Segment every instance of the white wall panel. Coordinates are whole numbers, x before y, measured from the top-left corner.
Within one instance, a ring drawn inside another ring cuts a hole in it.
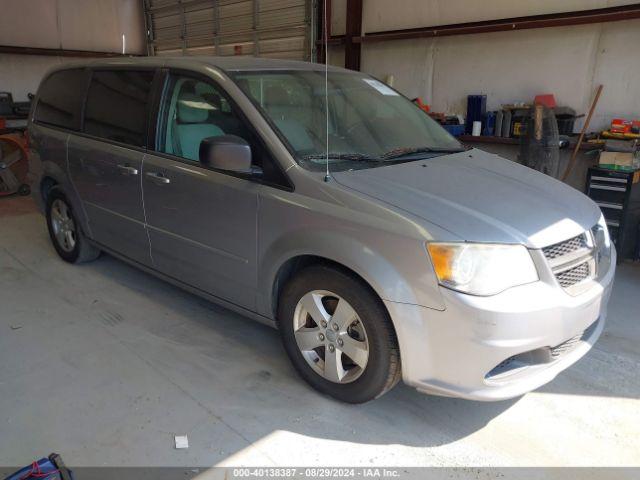
[[[553,13],[609,7],[637,3],[632,0],[538,0],[534,1],[516,0],[364,0],[363,5],[363,32],[369,32],[440,25]],[[344,33],[346,10],[346,0],[332,0],[332,33],[336,35]]]
[[[636,53],[640,42],[640,20],[634,20],[602,25],[602,33],[598,46],[598,54],[596,60],[593,77],[593,85],[602,84],[604,85],[599,107],[596,112],[594,122],[598,124],[608,123],[613,118],[621,116],[625,118],[640,118],[640,56]]]
[[[465,114],[467,95],[480,93],[488,95],[488,108],[495,109],[506,102],[529,101],[538,93],[553,93],[559,104],[574,107],[580,114],[587,111],[597,85],[601,82],[605,87],[592,124],[593,129],[605,128],[613,117],[620,116],[637,117],[640,113],[640,88],[637,84],[640,73],[640,56],[632,53],[640,43],[640,19],[620,22],[435,38],[363,43],[361,70],[384,80],[391,73],[395,80],[394,86],[411,98],[418,96],[432,105],[435,111]],[[385,30],[540,14],[562,11],[597,8],[632,3],[627,1],[585,0],[541,1],[535,2],[448,0],[366,0],[364,4],[364,31]],[[338,8],[333,17],[334,23],[341,21]],[[336,57],[342,49],[334,48]]]
[[[339,67],[343,67],[345,62],[345,55],[344,48],[339,46],[329,46],[328,53],[329,51],[328,58],[328,63],[335,66]]]
[[[50,0],[2,0],[2,12],[0,16],[0,45],[25,46],[43,48],[60,48],[60,41],[57,24],[57,2]]]
[[[108,52],[122,52],[124,34],[126,53],[139,54],[146,54],[146,48],[141,0],[1,0],[2,12],[0,19],[0,45],[54,49],[82,50]],[[27,93],[36,91],[43,74],[52,66],[62,63],[78,61],[68,57],[0,54],[0,91],[11,91],[15,100],[26,101]]]
[[[122,52],[123,46],[122,39],[124,34],[125,42],[125,53],[138,54],[146,54],[146,49],[141,1],[137,0],[93,0],[89,1],[75,0],[57,0],[59,5],[59,24],[60,40],[63,48],[70,49],[116,52]]]
[[[135,0],[2,0],[3,13],[0,17],[0,45],[46,48],[116,52],[122,52],[122,34],[126,39],[126,53],[141,54],[146,52],[144,33],[144,24],[141,1]]]
[[[346,4],[347,0],[331,0],[331,35],[341,35],[345,34],[346,28]],[[365,15],[364,10],[369,10],[369,6],[367,4],[367,0],[363,0],[363,22]]]
[[[425,98],[431,98],[433,83],[435,42],[429,39],[419,40],[402,40],[391,42],[383,42],[365,45],[362,50],[361,65],[362,70],[375,76],[384,81],[389,74],[394,76],[394,87],[410,98],[420,97]]]
[[[554,93],[558,104],[573,106],[579,110],[583,106],[585,89],[591,85],[592,60],[594,56],[599,35],[600,25],[531,30],[516,32],[502,32],[479,35],[475,38],[460,36],[437,39],[433,67],[433,95],[434,108],[438,110],[461,112],[466,109],[466,95],[480,93],[488,95],[487,108],[496,110],[501,104],[519,101],[530,101],[536,93]]]
[[[15,101],[26,101],[28,93],[36,93],[39,84],[41,79],[48,69],[61,64],[79,60],[66,57],[26,55],[6,54],[0,54],[0,91],[6,91],[11,92]]]

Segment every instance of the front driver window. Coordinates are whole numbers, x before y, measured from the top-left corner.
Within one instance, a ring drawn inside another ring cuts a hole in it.
[[[189,77],[171,74],[162,110],[163,120],[158,148],[162,152],[172,154],[193,161],[199,161],[199,152],[200,142],[206,138],[230,134],[236,135],[249,141],[249,135],[242,123],[234,113],[226,98],[212,84]]]

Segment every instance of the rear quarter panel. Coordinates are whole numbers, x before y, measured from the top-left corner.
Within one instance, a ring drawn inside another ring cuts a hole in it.
[[[86,216],[80,199],[68,174],[68,164],[67,149],[69,133],[63,130],[40,125],[30,122],[28,127],[30,146],[30,175],[32,183],[32,195],[40,210],[44,213],[46,205],[42,190],[43,180],[50,179],[55,182],[58,188],[62,189],[69,200],[82,226],[84,232],[91,236]]]

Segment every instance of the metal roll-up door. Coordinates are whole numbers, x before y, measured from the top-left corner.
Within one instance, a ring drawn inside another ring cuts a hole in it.
[[[312,61],[314,54],[313,47],[314,43],[312,19],[314,0],[144,0],[145,15],[148,33],[148,51],[150,55],[241,55]]]

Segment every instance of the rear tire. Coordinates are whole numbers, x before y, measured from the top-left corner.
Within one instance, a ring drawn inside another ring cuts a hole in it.
[[[18,189],[18,194],[22,196],[26,196],[30,194],[31,193],[31,189],[29,185],[27,184],[22,184]]]
[[[47,225],[51,240],[56,251],[61,258],[70,263],[82,263],[94,260],[100,255],[101,251],[90,243],[83,234],[76,216],[70,203],[62,191],[58,188],[52,188],[47,196],[46,211]]]
[[[395,332],[388,314],[381,301],[370,288],[359,279],[339,269],[328,266],[320,265],[306,268],[294,276],[283,288],[278,307],[278,322],[285,349],[294,366],[303,379],[318,391],[348,403],[363,403],[379,397],[395,386],[401,375],[399,350]]]

